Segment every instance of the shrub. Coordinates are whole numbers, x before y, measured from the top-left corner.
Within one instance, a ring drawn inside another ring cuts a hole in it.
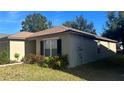
[[[45,63],[50,65],[52,63],[53,59],[53,57],[45,57],[44,61]]]
[[[39,55],[29,54],[25,56],[21,61],[28,64],[35,64],[36,63],[42,67],[44,67],[49,68],[47,67],[55,69],[60,69],[64,68],[68,66],[68,59],[67,55],[59,56],[53,56],[55,57],[48,56],[50,57],[46,57]]]
[[[49,57],[45,57],[44,63],[46,63],[47,64],[49,68],[57,69],[61,69],[67,67],[68,63],[68,59],[67,55],[62,55],[64,56],[59,56]]]
[[[59,60],[57,61],[55,61],[53,67],[51,68],[56,69],[60,69],[61,67],[61,61]]]
[[[7,51],[2,51],[0,54],[0,64],[6,64],[10,62]]]
[[[64,68],[68,66],[69,64],[68,60],[68,56],[66,55],[62,55],[61,57],[60,55],[61,64],[61,68]]]
[[[33,64],[38,63],[39,64],[43,62],[44,61],[44,57],[40,55],[29,54],[27,55],[23,58],[22,59],[21,61],[28,64]]]
[[[42,67],[49,68],[48,64],[44,63],[43,62]]]
[[[14,56],[17,60],[18,61],[20,55],[17,53],[16,52]]]

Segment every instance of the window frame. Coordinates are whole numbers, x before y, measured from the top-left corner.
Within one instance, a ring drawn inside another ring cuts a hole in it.
[[[56,40],[56,50],[57,48],[57,40],[61,38],[55,37],[53,38],[48,38],[42,39],[43,43],[43,55],[46,56],[45,51],[45,41],[49,40],[50,50],[50,55],[48,56],[53,56],[52,53],[52,40]],[[56,53],[56,55],[57,55],[57,54]]]

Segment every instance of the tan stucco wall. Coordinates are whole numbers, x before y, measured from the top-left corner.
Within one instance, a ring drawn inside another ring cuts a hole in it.
[[[107,48],[116,53],[116,44],[111,42],[104,41],[100,41],[100,44]]]
[[[10,60],[16,60],[14,56],[16,54],[14,53],[18,53],[20,56],[19,57],[19,62],[25,55],[25,41],[12,41],[12,40],[8,43],[10,43]]]
[[[101,46],[100,47],[101,52],[99,53],[98,54],[97,49],[98,49],[96,41],[92,39],[87,38],[77,35],[70,35],[69,38],[69,45],[68,43],[69,49],[69,55],[70,67],[75,67],[77,65],[83,64],[94,61],[99,59],[104,58],[113,54],[116,53],[116,43],[114,43],[104,41],[100,41]],[[109,47],[108,44],[108,42],[109,43]]]
[[[61,39],[62,41],[62,55],[67,54],[69,59],[69,67],[74,67],[78,65],[83,64],[97,60],[111,55],[115,53],[116,53],[116,44],[114,43],[109,42],[109,46],[108,47],[108,42],[104,41],[100,41],[101,45],[101,52],[99,55],[97,49],[98,49],[96,40],[90,39],[82,36],[71,34],[66,33],[64,34],[51,35],[45,36],[34,38],[32,39],[36,40],[36,54],[40,55],[40,42],[42,39],[49,38],[53,38],[57,37]]]
[[[110,41],[110,49],[116,53],[117,51],[117,47],[116,49],[117,45],[115,43],[111,43]]]
[[[52,35],[41,37],[35,38],[36,42],[36,54],[40,55],[40,41],[46,38],[58,38],[62,40],[62,54],[64,55],[65,54],[69,55],[69,45],[68,47],[69,41],[69,35],[63,34],[59,34],[61,35]]]
[[[113,54],[116,53],[116,43],[109,42],[105,41],[100,41],[101,49],[102,47],[101,51],[101,55],[104,56],[108,56]]]

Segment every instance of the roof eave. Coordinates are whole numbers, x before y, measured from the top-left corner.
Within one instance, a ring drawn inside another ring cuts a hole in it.
[[[119,41],[113,40],[106,40],[98,38],[94,38],[97,40],[100,40],[110,42],[117,43]]]

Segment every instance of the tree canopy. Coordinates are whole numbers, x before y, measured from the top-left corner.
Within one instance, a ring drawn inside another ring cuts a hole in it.
[[[104,29],[104,31],[102,35],[102,36],[117,40],[117,41],[121,41],[124,48],[124,12],[120,11],[122,12],[108,12],[107,19],[109,20],[106,21],[106,25]]]
[[[96,34],[96,31],[92,22],[87,22],[86,18],[85,20],[84,18],[81,14],[80,16],[75,16],[77,17],[73,20],[64,22],[63,25],[69,27],[70,27],[83,31],[88,32],[94,34]]]
[[[53,27],[52,26],[52,22],[50,21],[48,21],[46,17],[40,14],[30,14],[32,15],[28,15],[25,19],[26,20],[22,21],[22,27],[21,31],[35,32],[44,30],[45,29]]]
[[[106,25],[104,28],[104,32],[103,32],[102,36],[107,37],[112,39],[119,40],[119,37],[117,35],[118,30],[117,32],[118,28],[118,15],[115,15],[118,13],[114,12],[108,12],[107,18]]]

